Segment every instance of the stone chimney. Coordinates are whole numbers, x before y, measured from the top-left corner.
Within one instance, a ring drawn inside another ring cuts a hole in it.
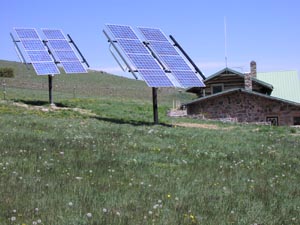
[[[250,73],[252,78],[256,78],[257,76],[257,66],[255,61],[251,61],[250,64]]]
[[[246,73],[244,77],[245,86],[245,90],[252,91],[253,87],[252,86],[252,78],[256,78],[257,76],[257,70],[256,63],[255,61],[251,61],[250,64],[250,73]]]
[[[252,91],[252,76],[251,72],[249,73],[245,73],[244,77],[245,89],[245,90]]]

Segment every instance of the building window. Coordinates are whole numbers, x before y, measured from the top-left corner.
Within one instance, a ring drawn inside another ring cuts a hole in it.
[[[266,117],[266,122],[269,122],[271,124],[269,125],[278,126],[279,125],[278,121],[278,117],[274,116],[270,117]]]
[[[212,94],[215,94],[223,91],[224,87],[224,85],[222,84],[215,84],[211,86],[212,91],[211,89]]]
[[[294,117],[294,123],[292,124],[296,125],[300,125],[300,117]]]

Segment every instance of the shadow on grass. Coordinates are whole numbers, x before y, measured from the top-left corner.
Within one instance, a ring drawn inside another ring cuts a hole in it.
[[[126,124],[134,126],[149,126],[158,125],[168,127],[172,127],[172,125],[164,123],[153,124],[155,123],[153,122],[149,122],[133,120],[128,120],[116,118],[111,118],[96,116],[90,116],[90,118],[100,120],[98,121],[103,121],[118,124]],[[48,101],[34,100],[16,100],[16,102],[20,102],[28,105],[35,106],[49,106],[49,102]],[[61,103],[55,103],[56,106],[59,107],[69,108],[71,109],[73,108],[69,106]]]
[[[50,105],[48,101],[34,100],[16,100],[16,102],[20,102],[28,105],[35,106],[48,106]],[[55,103],[55,106],[59,107],[70,108],[69,106],[61,103]]]
[[[172,127],[172,125],[164,123],[154,124],[154,123],[142,121],[128,120],[113,118],[107,118],[98,116],[94,116],[90,118],[96,119],[102,121],[118,124],[126,124],[134,126],[148,126],[159,125],[167,127]]]

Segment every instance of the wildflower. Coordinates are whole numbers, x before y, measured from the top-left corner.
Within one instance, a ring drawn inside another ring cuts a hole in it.
[[[37,222],[35,221],[32,222],[33,225],[37,225]]]
[[[171,194],[169,194],[168,193],[167,198],[171,198]]]
[[[102,211],[104,212],[102,213],[107,213],[109,211],[105,208],[104,207]]]
[[[13,221],[17,220],[16,219],[15,215],[14,217],[13,215],[10,220]]]
[[[118,216],[120,216],[120,212],[117,211],[116,214]]]
[[[74,203],[70,202],[67,204],[71,207],[74,205],[72,204]]]
[[[12,212],[15,213],[18,211],[15,209],[13,209]]]
[[[38,219],[37,222],[38,224],[42,223],[41,219]]]
[[[155,204],[153,207],[153,209],[157,209],[159,206],[159,204]]]
[[[93,217],[92,216],[92,213],[88,213],[85,215],[89,218]]]
[[[34,209],[36,213],[37,212],[40,210],[37,208]]]
[[[148,210],[148,214],[151,215],[154,213],[150,210],[149,212]]]

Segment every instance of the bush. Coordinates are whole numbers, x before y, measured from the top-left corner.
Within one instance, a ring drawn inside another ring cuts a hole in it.
[[[0,77],[9,78],[10,78],[14,77],[14,70],[11,68],[0,68]]]

